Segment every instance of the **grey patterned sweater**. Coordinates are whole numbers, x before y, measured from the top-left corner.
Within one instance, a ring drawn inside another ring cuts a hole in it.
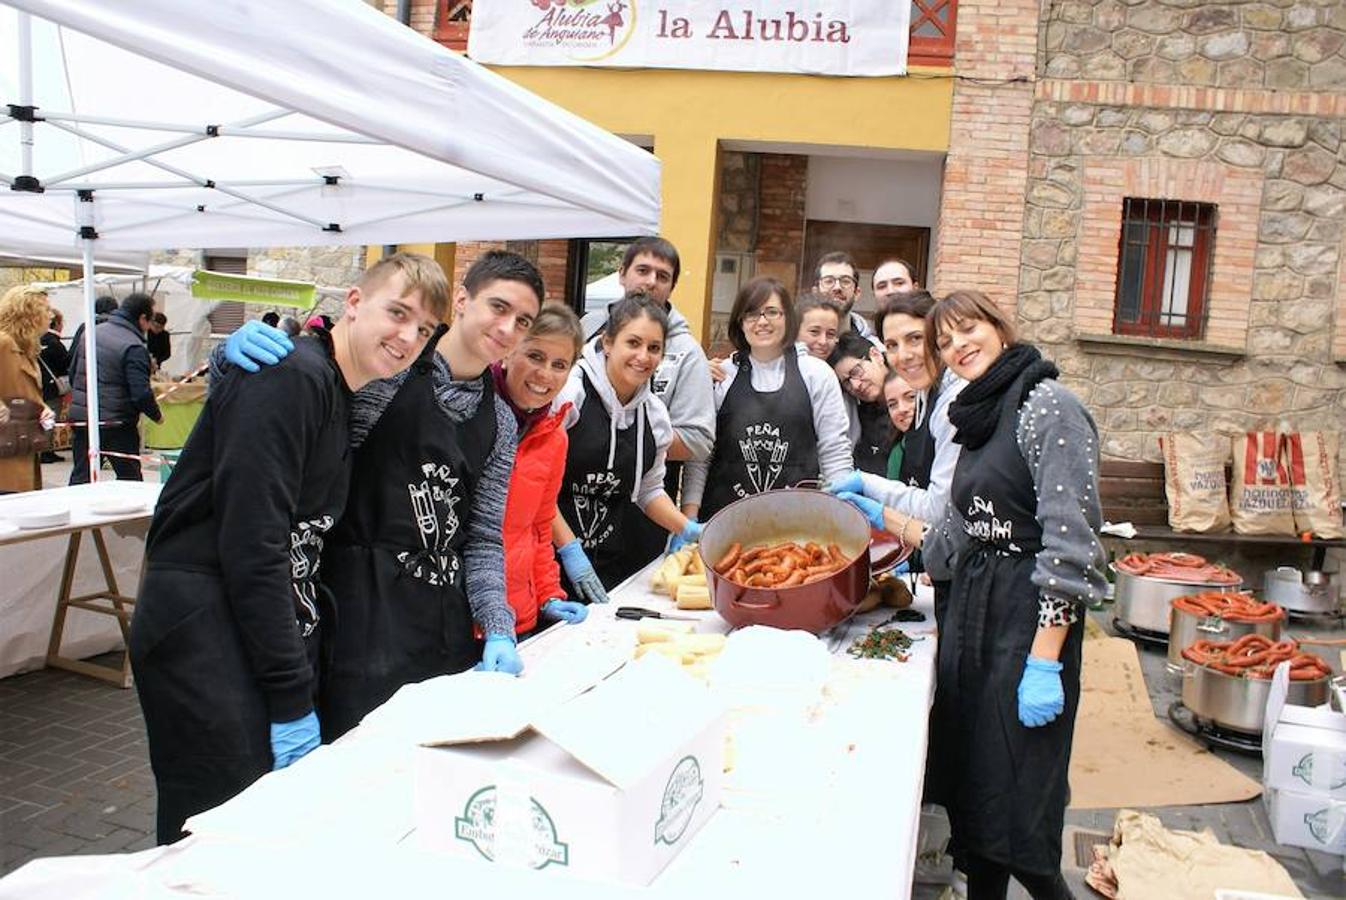
[[[494,401],[497,425],[496,440],[480,478],[467,522],[468,534],[463,553],[467,595],[475,621],[486,635],[514,635],[514,613],[507,601],[504,571],[503,524],[506,497],[518,439],[516,421],[506,402],[497,396]],[[377,422],[408,375],[408,370],[395,377],[371,382],[353,395],[351,405],[350,437],[352,448],[358,448]],[[440,408],[453,422],[460,422],[475,413],[481,399],[482,383],[480,379],[455,381],[442,355],[435,353],[434,392]],[[212,354],[210,376],[212,380],[220,376],[230,364],[223,358],[223,345],[219,345]]]
[[[1037,555],[1032,580],[1039,591],[1039,628],[1078,621],[1087,603],[1102,597],[1106,588],[1104,572],[1105,556],[1097,533],[1103,521],[1097,487],[1098,439],[1095,422],[1078,397],[1050,378],[1036,385],[1020,409],[1016,432],[1018,447],[1031,473],[1037,498],[1036,517],[1043,527],[1042,549]],[[958,554],[968,544],[956,505],[950,503],[938,529]]]

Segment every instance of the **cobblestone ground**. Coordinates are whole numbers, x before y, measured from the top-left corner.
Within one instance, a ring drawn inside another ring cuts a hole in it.
[[[50,669],[0,680],[0,876],[40,856],[105,853],[146,849],[154,844],[154,792],[140,712],[134,690],[122,690],[83,676]],[[1275,845],[1261,800],[1241,803],[1149,809],[1170,828],[1193,829],[1210,828],[1223,843],[1267,851],[1280,861],[1307,897],[1346,898],[1346,883],[1340,857]],[[1068,882],[1080,898],[1097,896],[1083,883],[1084,869],[1075,864],[1075,832],[1110,833],[1116,810],[1067,811],[1064,870]],[[1164,652],[1142,648],[1140,656],[1157,717],[1164,718],[1176,694],[1164,672]],[[1260,759],[1222,751],[1216,753],[1253,778],[1260,777]],[[936,898],[941,888],[918,883],[915,897]],[[113,663],[118,656],[110,653],[97,661]],[[1014,885],[1010,897],[1027,896]],[[1123,777],[1142,777],[1140,773],[1126,773]]]

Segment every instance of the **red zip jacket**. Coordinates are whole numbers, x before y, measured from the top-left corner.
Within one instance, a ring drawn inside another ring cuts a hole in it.
[[[567,405],[533,423],[520,440],[510,481],[504,519],[504,543],[507,598],[516,616],[516,632],[523,633],[536,627],[540,606],[548,600],[567,597],[560,584],[559,569],[551,542],[551,524],[557,512],[557,500],[568,448],[568,435],[562,424],[565,413],[571,406]]]

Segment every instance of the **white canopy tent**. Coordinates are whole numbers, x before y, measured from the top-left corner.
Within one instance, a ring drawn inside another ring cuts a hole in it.
[[[420,36],[359,0],[235,0],[221,4],[185,4],[171,0],[4,0],[0,7],[0,124],[0,192],[0,241],[6,251],[31,254],[81,251],[87,273],[96,253],[190,247],[345,245],[646,234],[658,229],[659,165],[653,156]],[[92,329],[86,330],[89,385],[95,380]],[[93,280],[86,278],[85,304],[92,318]],[[90,422],[97,421],[96,392],[90,388]],[[90,450],[97,454],[97,429],[90,429]]]

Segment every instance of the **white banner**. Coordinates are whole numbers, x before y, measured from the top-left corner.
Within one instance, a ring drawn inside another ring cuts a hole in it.
[[[886,76],[906,74],[910,4],[899,0],[474,0],[467,54],[477,62],[502,65],[706,69],[853,76]]]

